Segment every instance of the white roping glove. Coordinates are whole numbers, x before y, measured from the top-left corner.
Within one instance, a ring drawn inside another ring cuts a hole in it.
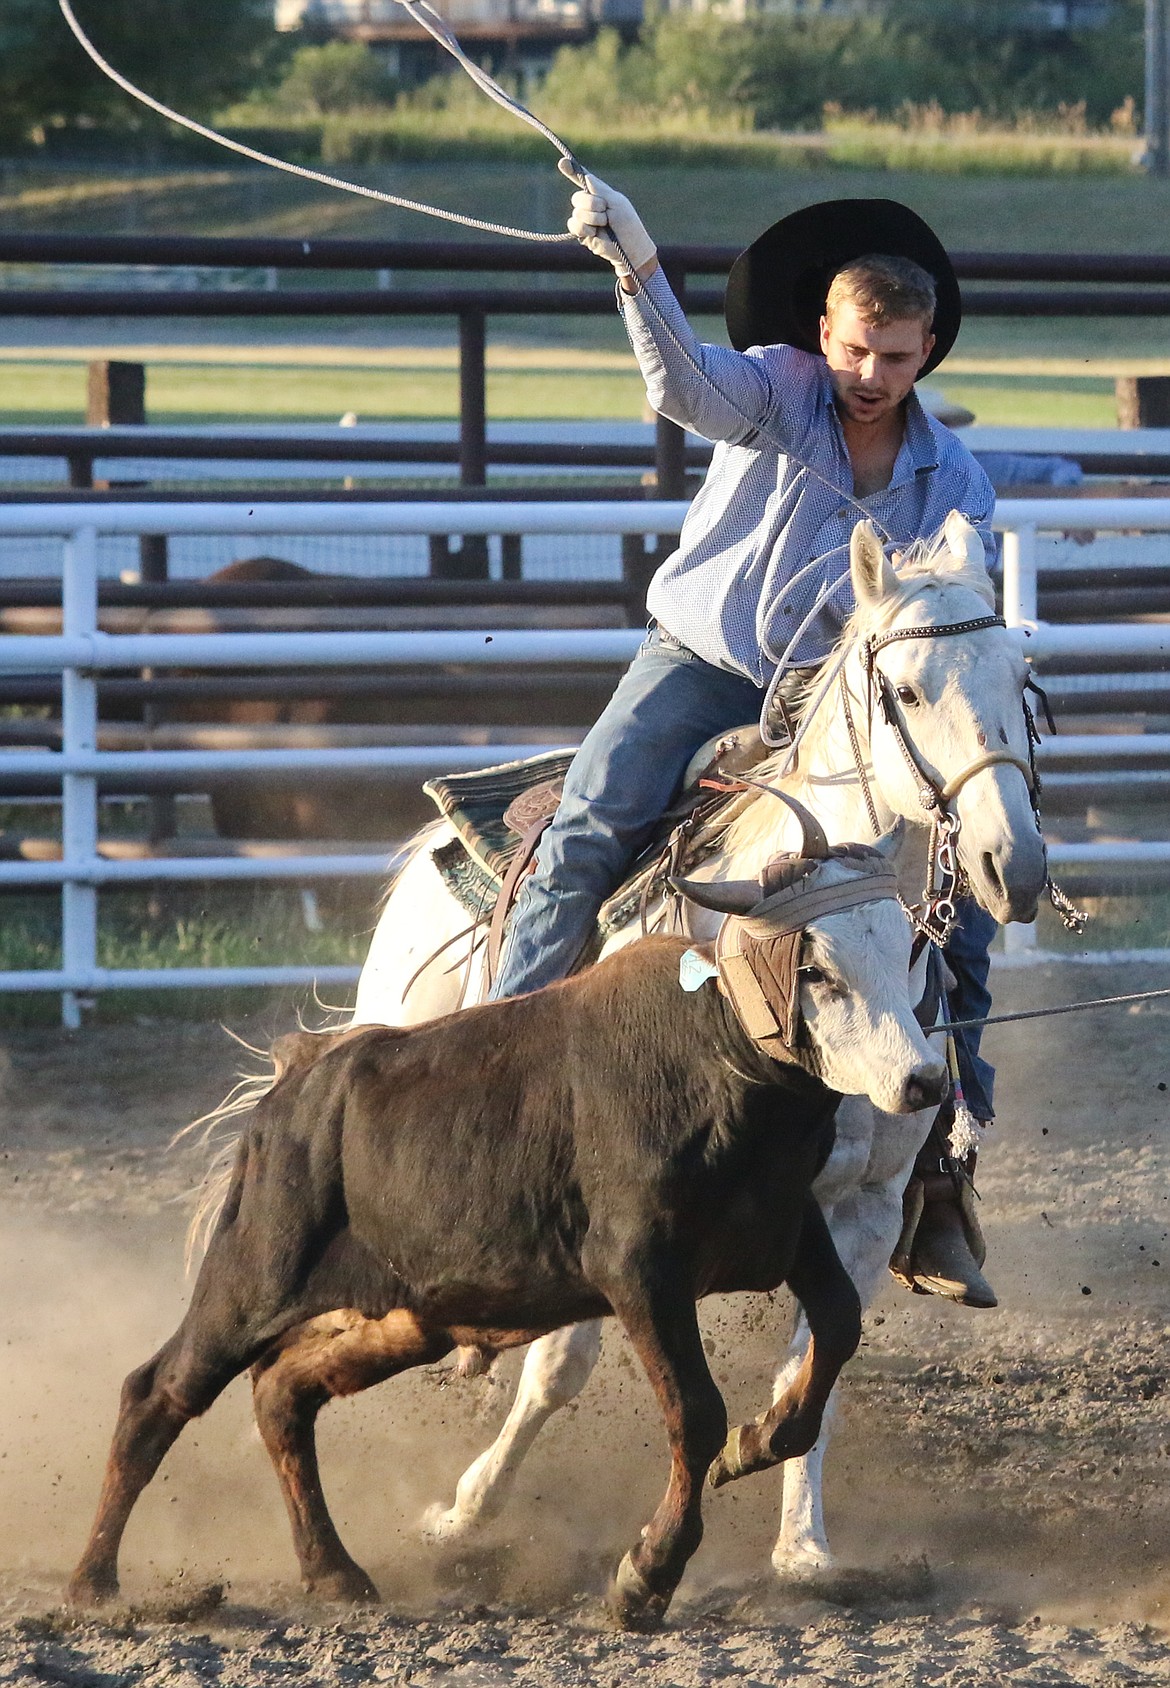
[[[567,224],[569,231],[593,253],[609,262],[620,277],[640,271],[657,257],[657,249],[630,201],[623,195],[596,177],[586,176],[588,188],[574,193],[571,201],[573,210]],[[563,157],[558,164],[561,173],[573,179],[572,168]]]

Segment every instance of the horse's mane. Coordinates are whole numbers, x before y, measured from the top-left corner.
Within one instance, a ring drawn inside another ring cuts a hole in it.
[[[829,669],[844,652],[865,635],[887,631],[907,607],[916,601],[927,603],[944,589],[959,585],[971,591],[993,610],[995,590],[985,566],[958,558],[949,548],[944,530],[929,539],[916,539],[893,562],[898,584],[875,605],[857,606],[842,628],[841,635],[828,660]],[[725,842],[729,852],[750,851],[771,836],[776,817],[771,807],[758,801],[767,794],[758,791],[739,804],[728,827]],[[832,728],[833,713],[826,703],[811,720],[801,743],[805,755],[810,758]],[[789,758],[788,747],[780,747],[753,768],[753,777],[766,784],[779,782]],[[815,672],[793,700],[798,719],[820,689],[825,676]]]

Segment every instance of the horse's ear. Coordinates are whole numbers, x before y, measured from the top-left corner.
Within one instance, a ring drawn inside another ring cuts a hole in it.
[[[983,541],[976,529],[962,512],[952,509],[947,516],[944,525],[944,534],[948,550],[952,558],[963,565],[982,569],[986,567],[986,555]]]
[[[855,600],[859,606],[874,606],[895,591],[898,583],[896,574],[885,554],[875,528],[867,518],[856,523],[851,537],[850,550],[851,576]]]

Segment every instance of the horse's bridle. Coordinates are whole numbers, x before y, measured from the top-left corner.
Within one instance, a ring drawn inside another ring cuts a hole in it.
[[[945,638],[1008,625],[1002,616],[990,614],[957,622],[897,629],[862,639],[858,650],[866,685],[866,710],[871,730],[875,696],[883,717],[919,791],[919,800],[931,823],[927,878],[920,907],[907,910],[921,934],[944,946],[957,917],[956,899],[963,891],[963,877],[955,847],[962,822],[952,804],[965,785],[978,774],[998,765],[1014,767],[1024,775],[1038,831],[1041,825],[1039,802],[1040,783],[1034,754],[1040,741],[1035,719],[1026,697],[1021,699],[1029,750],[1026,760],[1007,750],[989,750],[942,784],[931,774],[906,729],[893,686],[876,662],[878,652],[890,645],[907,640]],[[843,711],[855,765],[871,827],[876,838],[882,830],[853,715],[844,666],[839,677]],[[1076,930],[1083,929],[1084,917],[1048,877],[1048,894],[1065,924]],[[1026,685],[1044,696],[1030,679]]]

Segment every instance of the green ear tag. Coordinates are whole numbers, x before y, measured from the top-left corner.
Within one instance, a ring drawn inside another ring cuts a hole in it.
[[[687,949],[680,958],[679,981],[683,990],[689,993],[696,991],[710,978],[717,978],[718,971],[715,965],[693,949]]]

